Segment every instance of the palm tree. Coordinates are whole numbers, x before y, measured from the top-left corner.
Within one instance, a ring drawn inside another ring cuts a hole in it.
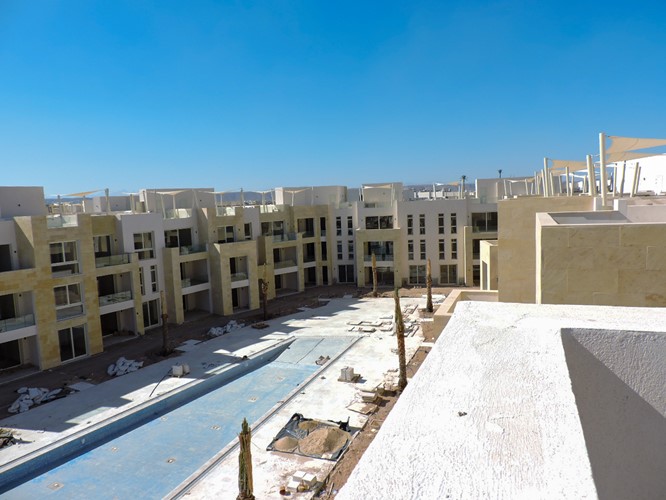
[[[405,329],[403,320],[398,289],[396,288],[394,292],[395,308],[395,316],[396,334],[398,347],[399,369],[399,379],[398,386],[400,393],[404,390],[407,384],[406,369],[406,356],[404,334],[404,329]]]
[[[502,178],[502,171],[503,171],[502,169],[498,169],[499,177],[500,178]]]
[[[427,259],[426,277],[427,299],[426,310],[429,314],[433,312],[432,291],[431,263],[430,259]]]
[[[165,300],[165,295],[164,291],[160,291],[160,301],[162,312],[162,356],[169,356],[173,351],[169,338],[168,331],[168,317],[167,308]]]
[[[266,268],[266,264],[264,264],[263,269],[263,277],[260,281],[260,288],[263,310],[263,318],[265,322],[268,318],[267,299],[269,286],[267,278]]]
[[[245,417],[242,423],[242,432],[238,435],[240,444],[239,461],[239,474],[238,479],[239,493],[236,500],[255,500],[253,493],[252,460],[251,457],[251,430]]]
[[[377,288],[377,266],[375,253],[373,251],[371,258],[372,267],[373,289],[372,294],[375,299],[378,295]]]

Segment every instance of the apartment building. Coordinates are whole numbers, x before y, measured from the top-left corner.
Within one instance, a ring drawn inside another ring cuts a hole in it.
[[[46,206],[42,187],[0,188],[0,369],[29,364],[45,369],[101,351],[119,335],[141,335],[148,329],[160,326],[166,314],[169,322],[183,323],[190,314],[213,313],[224,315],[261,306],[260,281],[268,283],[267,299],[335,283],[355,283],[359,286],[372,286],[371,255],[377,259],[380,286],[424,285],[427,258],[432,261],[433,283],[442,285],[473,284],[480,276],[480,240],[497,237],[497,213],[495,199],[483,203],[471,193],[405,189],[401,183],[366,184],[358,189],[336,186],[274,189],[268,202],[225,201],[210,187],[194,189],[142,189],[139,193],[125,196],[87,196],[75,203],[60,200]]]

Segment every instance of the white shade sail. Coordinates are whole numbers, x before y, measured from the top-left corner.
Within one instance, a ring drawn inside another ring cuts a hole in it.
[[[606,152],[609,153],[629,151],[644,149],[659,146],[666,145],[666,139],[635,138],[614,136],[606,136],[612,141],[610,145],[606,147]]]

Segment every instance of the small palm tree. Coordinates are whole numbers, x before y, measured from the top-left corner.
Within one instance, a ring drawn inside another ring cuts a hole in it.
[[[260,288],[263,310],[263,318],[265,322],[268,318],[267,300],[269,285],[267,278],[266,266],[264,263],[263,270],[263,277],[260,281]]]
[[[499,177],[500,178],[502,178],[502,171],[503,171],[502,169],[498,169]]]
[[[405,328],[400,303],[398,289],[396,288],[394,292],[395,308],[395,316],[396,334],[398,347],[399,369],[399,378],[398,387],[401,392],[405,389],[407,384],[406,369],[406,355],[404,333]]]
[[[426,310],[429,314],[433,312],[432,291],[431,263],[430,259],[427,259],[426,278],[427,299]]]
[[[377,266],[375,253],[373,251],[371,258],[372,267],[373,289],[372,294],[375,299],[378,295],[377,286]]]
[[[253,493],[252,460],[251,455],[251,429],[245,417],[242,423],[242,432],[238,435],[240,444],[239,461],[239,474],[238,479],[239,493],[236,500],[255,500]]]

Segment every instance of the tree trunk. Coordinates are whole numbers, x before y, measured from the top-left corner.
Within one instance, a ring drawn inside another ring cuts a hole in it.
[[[398,347],[399,369],[399,378],[398,387],[401,392],[404,390],[407,384],[406,367],[406,356],[404,334],[404,323],[400,304],[400,300],[397,287],[394,292],[395,308],[395,315],[396,335]]]
[[[263,319],[265,322],[268,318],[268,310],[267,301],[268,289],[269,289],[266,270],[266,266],[264,263],[264,268],[263,277],[260,281],[260,288],[263,310]]]
[[[169,340],[168,331],[168,315],[165,300],[164,290],[160,294],[162,314],[162,355],[166,356],[170,355],[173,351],[170,344]]]
[[[372,268],[373,288],[372,294],[373,298],[378,296],[377,285],[377,268],[376,257],[373,251],[371,260],[372,264]]]
[[[428,313],[433,313],[432,290],[431,264],[430,259],[427,259],[427,273],[426,278],[427,296],[427,300],[426,309]]]
[[[240,444],[239,461],[239,472],[238,481],[239,493],[236,500],[254,500],[253,489],[252,464],[251,451],[251,431],[245,417],[242,424],[242,432],[238,435]]]

